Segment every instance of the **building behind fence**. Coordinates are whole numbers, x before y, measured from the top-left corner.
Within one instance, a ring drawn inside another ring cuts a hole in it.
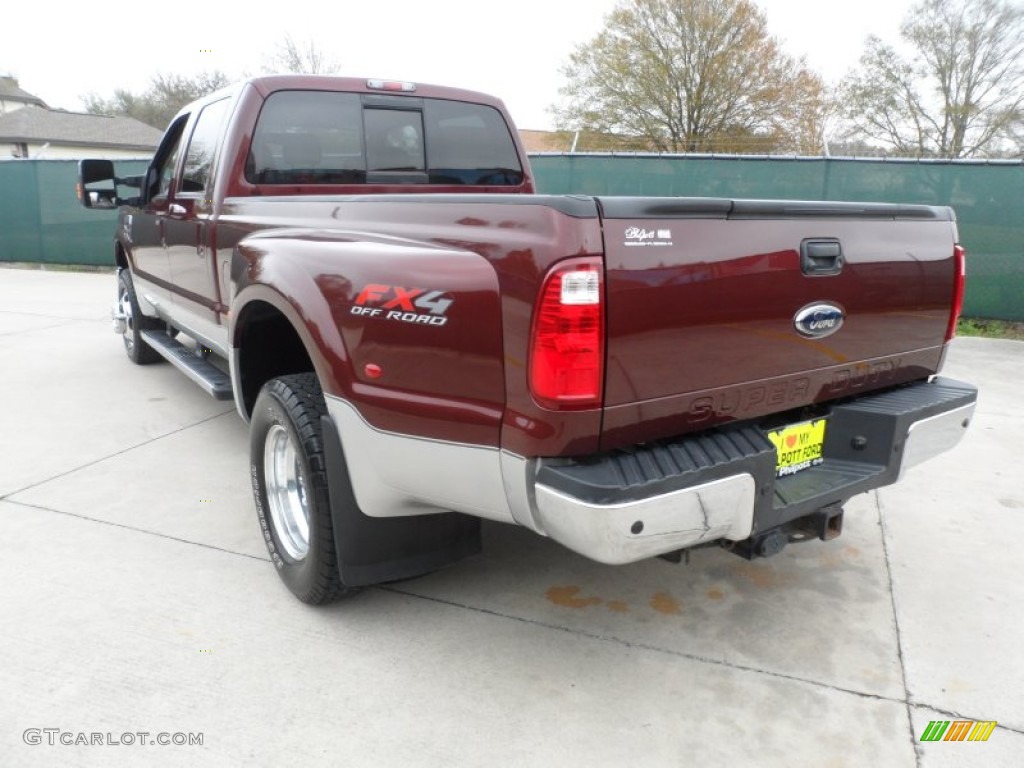
[[[971,316],[1024,321],[1024,166],[1021,162],[917,161],[733,156],[559,155],[540,154],[530,157],[540,192],[555,194],[681,196],[886,202],[952,205],[957,212],[961,240],[968,250],[968,277],[965,313]],[[16,160],[0,162],[0,261],[112,265],[115,212],[80,208],[75,193],[77,163],[58,160]],[[117,162],[119,175],[141,174],[146,161]]]

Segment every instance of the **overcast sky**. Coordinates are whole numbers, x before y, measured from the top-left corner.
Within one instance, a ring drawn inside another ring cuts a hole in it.
[[[233,78],[258,73],[265,54],[288,32],[297,40],[310,39],[342,65],[339,74],[399,79],[462,87],[492,93],[504,99],[520,129],[552,128],[547,108],[559,99],[560,69],[575,46],[595,36],[617,0],[520,0],[503,4],[481,0],[371,0],[367,2],[299,0],[260,4],[227,0],[198,3],[157,4],[62,3],[60,9],[24,6],[15,28],[6,26],[0,51],[0,74],[15,74],[23,88],[57,108],[82,110],[80,97],[92,91],[107,98],[118,87],[141,92],[154,72],[190,74],[206,69],[220,69]],[[831,82],[856,64],[868,34],[895,40],[900,22],[913,0],[756,0],[767,14],[770,31],[791,55],[806,55],[809,64]]]

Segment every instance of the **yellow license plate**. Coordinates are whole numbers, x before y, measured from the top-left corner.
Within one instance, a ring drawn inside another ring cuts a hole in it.
[[[769,438],[776,448],[777,454],[777,478],[790,475],[823,462],[822,455],[826,423],[826,419],[822,418],[791,425],[768,433]]]

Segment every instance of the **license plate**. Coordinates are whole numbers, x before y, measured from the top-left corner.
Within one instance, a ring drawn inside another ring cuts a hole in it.
[[[790,475],[823,462],[822,453],[825,433],[826,419],[822,418],[790,425],[767,433],[777,452],[777,478]]]

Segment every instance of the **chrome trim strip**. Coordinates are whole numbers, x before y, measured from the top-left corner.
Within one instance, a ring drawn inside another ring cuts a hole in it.
[[[748,538],[752,530],[756,490],[754,478],[749,474],[743,473],[696,486],[633,502],[607,505],[590,504],[543,485],[536,485],[537,515],[547,535],[570,549],[594,560],[608,564],[629,563],[721,538],[739,541]]]
[[[214,353],[223,358],[227,358],[229,354],[229,347],[223,343],[215,342],[208,333],[197,331],[194,326],[188,324],[181,321],[180,314],[181,307],[178,307],[179,311],[173,318],[170,314],[164,317],[164,320],[185,334],[213,351]],[[210,323],[211,328],[222,330],[226,336],[227,331],[226,327]]]
[[[509,523],[515,522],[506,499],[498,448],[457,443],[394,433],[378,429],[367,423],[352,404],[337,396],[325,395],[327,408],[339,432],[356,500],[364,514],[375,517],[393,517],[457,511],[488,519]]]
[[[971,404],[915,422],[908,428],[899,475],[901,479],[906,470],[953,448],[959,443],[966,431],[973,416],[976,403]]]
[[[144,315],[159,318],[212,350],[221,357],[228,358],[229,348],[227,341],[227,327],[206,321],[203,323],[209,327],[209,331],[198,331],[193,323],[183,322],[181,315],[188,311],[171,300],[160,299],[154,296],[151,289],[156,285],[132,272],[132,277],[136,287],[136,295]],[[224,341],[216,342],[210,332],[215,332],[223,337]]]
[[[137,291],[136,296],[144,315],[145,314],[151,316],[160,316],[160,310],[161,306],[160,302],[149,293]],[[145,311],[147,309],[151,310],[149,312]]]

